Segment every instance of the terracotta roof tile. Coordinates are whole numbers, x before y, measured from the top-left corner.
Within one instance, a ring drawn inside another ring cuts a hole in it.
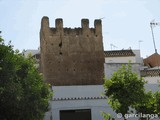
[[[135,55],[132,50],[114,50],[112,51],[104,51],[105,58],[106,57],[120,57],[131,56],[135,56]]]
[[[152,54],[152,55],[148,57],[143,60],[144,61],[144,65],[147,66],[151,67],[152,68],[153,67],[160,66],[160,55],[157,53],[156,53]]]

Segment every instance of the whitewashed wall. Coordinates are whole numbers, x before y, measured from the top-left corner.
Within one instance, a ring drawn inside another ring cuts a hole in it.
[[[92,120],[104,120],[102,116],[101,117],[101,112],[103,111],[107,113],[110,113],[111,115],[119,120],[123,120],[117,118],[117,115],[107,103],[107,99],[103,97],[102,98],[102,93],[104,93],[103,85],[90,85],[86,86],[53,86],[52,88],[54,92],[54,95],[51,102],[50,107],[50,111],[46,113],[44,120],[60,120],[60,110],[66,110],[85,109],[91,109],[91,112]],[[158,85],[159,84],[146,84],[145,87],[148,90],[146,91],[153,90],[153,92],[159,90]],[[139,119],[131,118],[127,120],[137,120]],[[73,99],[76,98],[78,99]]]
[[[110,79],[114,72],[116,72],[118,69],[122,67],[122,65],[126,65],[129,63],[105,63],[104,65],[104,69],[105,77],[108,79]],[[131,63],[132,67],[132,71],[138,74],[139,77],[140,75],[140,64],[138,63]]]
[[[105,63],[129,63],[127,62],[131,61],[131,63],[136,63],[136,57],[134,56],[129,56],[125,57],[105,57]]]
[[[149,76],[148,77],[144,77],[144,80],[148,82],[148,84],[160,84],[160,76],[152,76],[154,77]]]
[[[107,113],[112,113],[113,117],[117,115],[115,114],[107,103],[107,99],[101,95],[104,93],[103,85],[86,85],[84,86],[53,86],[54,95],[51,102],[51,107],[50,111],[46,113],[45,120],[51,120],[52,117],[52,120],[60,120],[60,110],[66,110],[85,109],[91,109],[91,112],[92,120],[104,120],[102,116],[101,117],[101,112],[103,111]]]

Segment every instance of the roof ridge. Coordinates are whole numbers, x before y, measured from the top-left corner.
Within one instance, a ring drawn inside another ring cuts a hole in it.
[[[104,51],[105,58],[106,57],[118,57],[131,56],[135,56],[134,52],[131,50],[113,50],[111,51]]]

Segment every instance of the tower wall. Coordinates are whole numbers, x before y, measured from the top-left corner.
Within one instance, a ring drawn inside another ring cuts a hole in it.
[[[61,19],[56,19],[55,22],[55,28],[53,28],[49,27],[49,21],[48,17],[43,17],[41,23],[40,37],[41,57],[41,71],[43,72],[44,78],[45,81],[53,85],[59,86],[68,85],[90,85],[103,84],[104,66],[103,68],[104,62],[104,58],[102,38],[102,29],[101,20],[95,20],[94,23],[94,28],[89,28],[89,20],[87,19],[82,19],[81,24],[81,28],[73,28],[75,29],[67,28],[63,28],[63,20]]]

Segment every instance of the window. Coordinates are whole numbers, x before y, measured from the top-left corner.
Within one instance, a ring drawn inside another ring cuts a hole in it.
[[[91,109],[78,109],[76,110],[60,110],[60,120],[91,120]]]

